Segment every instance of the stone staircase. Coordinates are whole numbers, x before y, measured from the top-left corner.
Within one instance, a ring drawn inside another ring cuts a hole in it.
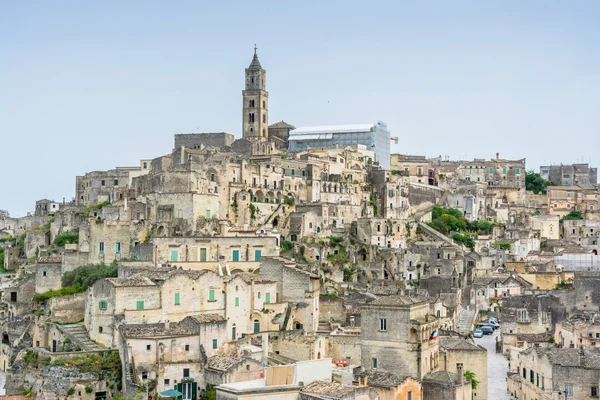
[[[463,311],[460,317],[457,330],[461,333],[467,333],[472,331],[473,329],[473,322],[476,316],[476,311],[464,310]]]
[[[57,325],[58,329],[60,330],[75,343],[77,344],[84,350],[90,351],[91,350],[101,350],[104,348],[91,340],[87,331],[83,323],[76,323],[78,324],[64,325]]]
[[[326,321],[319,321],[317,332],[318,333],[330,334],[332,330],[330,323]]]

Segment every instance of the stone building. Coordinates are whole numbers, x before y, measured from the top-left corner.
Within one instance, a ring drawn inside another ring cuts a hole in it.
[[[473,342],[467,339],[452,337],[440,337],[440,370],[447,371],[458,374],[457,366],[462,365],[463,371],[470,371],[475,374],[475,378],[479,383],[477,389],[473,389],[473,398],[480,400],[494,399],[488,396],[488,354],[486,349],[479,345],[474,344]]]
[[[566,309],[559,298],[553,295],[542,294],[538,295],[529,295],[509,297],[503,300],[500,318],[502,322],[501,327],[503,352],[505,352],[513,347],[522,347],[524,343],[519,343],[517,339],[519,334],[539,334],[547,332],[553,332],[557,323],[565,319],[566,313]]]
[[[590,349],[582,350],[570,348],[559,349],[555,348],[532,347],[519,353],[516,358],[517,373],[508,380],[508,391],[518,399],[555,399],[559,398],[588,399],[594,399],[599,397],[600,367],[600,355],[596,349]]]
[[[411,182],[433,185],[437,185],[436,172],[432,165],[431,161],[424,156],[414,155],[409,155],[396,153],[391,155],[391,162],[390,169],[395,172],[405,176],[409,177]]]
[[[593,186],[597,184],[597,168],[591,168],[586,162],[581,164],[540,166],[540,173],[543,179],[547,180],[557,185],[565,185],[567,186],[580,185],[584,187],[589,186]]]
[[[205,147],[217,148],[218,149],[223,149],[232,145],[235,139],[233,134],[223,132],[218,133],[198,133],[176,134],[174,136],[174,148],[176,149],[181,147],[185,147],[189,149],[201,149]]]
[[[426,400],[467,400],[472,399],[472,387],[471,382],[467,380],[463,377],[461,368],[457,365],[457,370],[460,373],[454,373],[446,371],[436,371],[428,373],[422,380],[423,394],[423,399]]]
[[[358,375],[359,386],[367,386],[373,388],[378,394],[380,400],[403,400],[407,399],[414,400],[424,400],[423,395],[421,382],[411,377],[400,377],[392,373],[374,370],[367,370]]]
[[[411,376],[421,380],[428,372],[439,370],[439,352],[436,332],[439,328],[439,319],[435,316],[429,314],[430,306],[428,298],[398,295],[380,296],[374,301],[361,306],[362,368],[382,370],[400,376]]]

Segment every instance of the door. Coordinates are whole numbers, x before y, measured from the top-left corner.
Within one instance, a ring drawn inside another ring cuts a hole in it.
[[[206,248],[201,248],[200,251],[200,261],[202,262],[206,262],[207,255]]]
[[[52,352],[56,352],[57,350],[57,342],[58,341],[54,340],[52,342]]]
[[[239,250],[233,250],[232,258],[234,262],[240,261],[239,260]]]
[[[255,250],[255,261],[260,261],[261,257],[261,250]]]
[[[260,322],[258,320],[254,320],[254,333],[259,333],[260,331]]]
[[[172,250],[171,253],[171,262],[177,262],[178,260],[178,250]]]
[[[182,400],[192,400],[192,383],[182,383],[182,391],[181,389],[182,395]]]

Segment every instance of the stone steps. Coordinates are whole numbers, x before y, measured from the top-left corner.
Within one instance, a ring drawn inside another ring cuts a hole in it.
[[[85,350],[99,350],[104,348],[91,340],[87,331],[82,322],[77,324],[69,325],[63,325],[59,327],[63,332]]]
[[[475,319],[476,313],[475,311],[464,310],[461,314],[457,329],[459,333],[467,333],[472,331],[473,329],[473,320]]]

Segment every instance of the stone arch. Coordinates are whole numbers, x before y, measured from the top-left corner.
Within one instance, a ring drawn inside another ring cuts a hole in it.
[[[275,196],[273,191],[269,191],[268,193],[267,191],[266,197],[268,202],[274,202],[275,200]]]
[[[255,198],[257,202],[261,202],[261,203],[265,201],[265,197],[263,192],[261,190],[257,190],[256,195],[255,193]]]
[[[279,221],[279,217],[275,217],[272,222],[272,224],[273,228],[274,228],[278,227]]]
[[[165,231],[166,231],[164,226],[159,226],[157,230],[157,236],[165,236]]]

